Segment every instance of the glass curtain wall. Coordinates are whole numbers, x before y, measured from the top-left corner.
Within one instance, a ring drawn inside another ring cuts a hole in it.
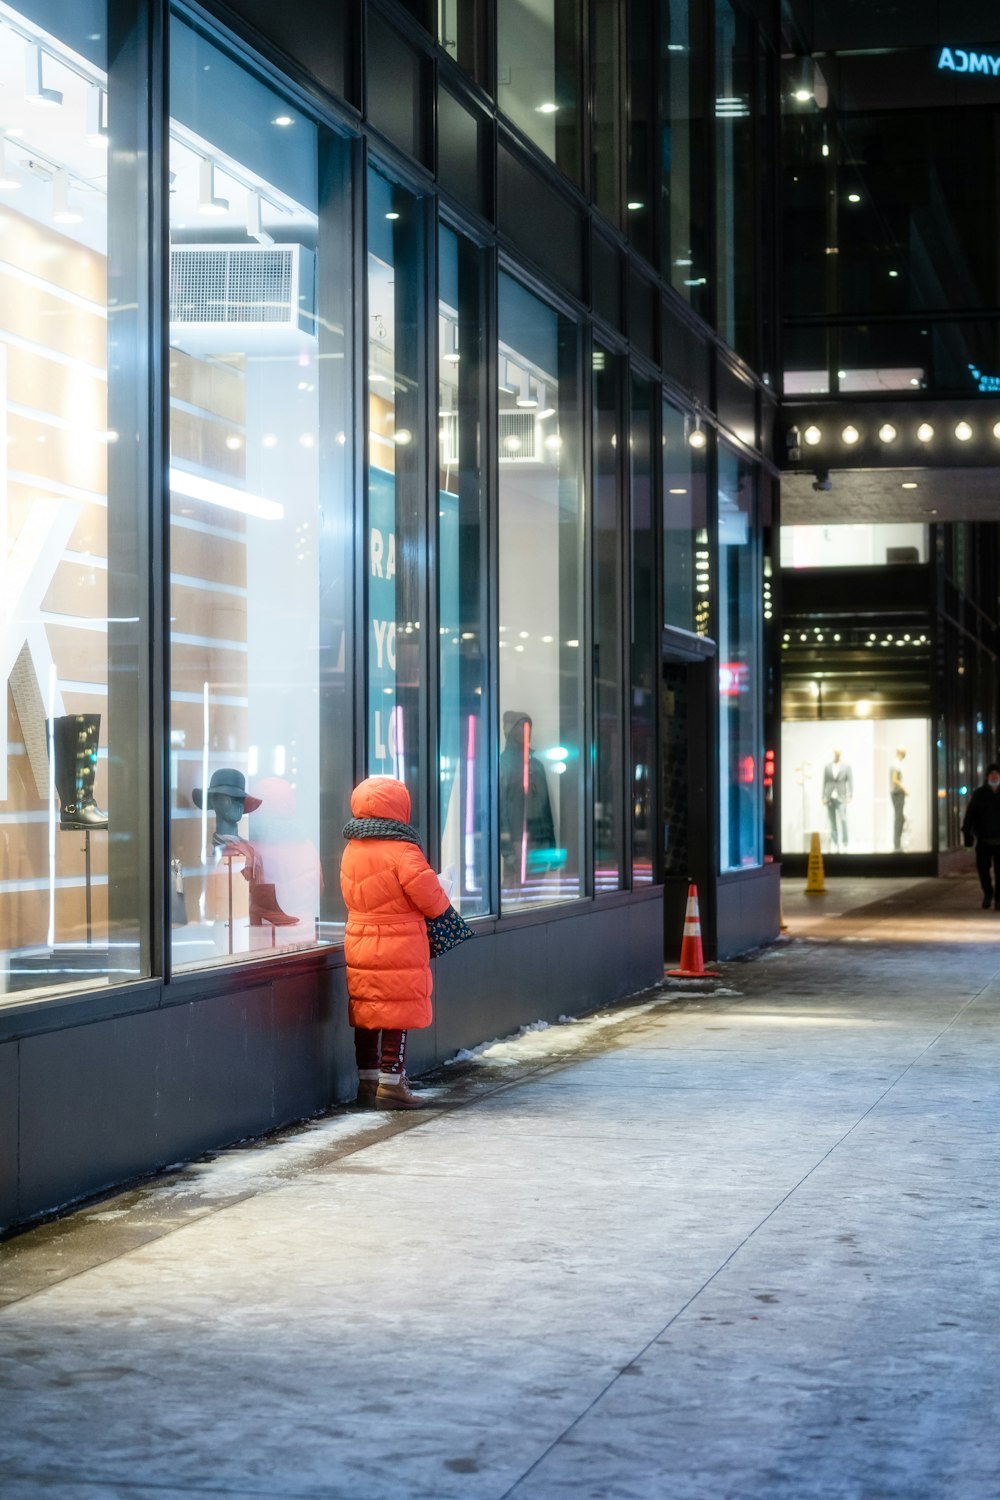
[[[579,0],[497,0],[497,105],[549,159],[576,181],[580,173],[580,65],[581,49]]]
[[[509,909],[569,899],[583,893],[582,821],[584,697],[582,565],[583,520],[577,326],[504,275],[499,288],[499,673],[501,744],[499,771],[499,821],[502,904]]]
[[[317,306],[320,206],[320,142],[315,124],[232,56],[175,15],[171,23],[170,172],[170,683],[171,935],[174,966],[239,959],[312,943],[317,939],[321,894],[320,831],[321,463],[325,444],[346,445],[346,414],[327,403],[320,423],[323,367],[345,358],[344,331]]]
[[[419,200],[372,169],[368,176],[368,462],[367,557],[368,723],[368,773],[393,776],[405,783],[411,795],[413,822],[420,825],[419,760],[422,607],[421,598],[423,503],[426,483],[419,413],[421,237]]]
[[[762,863],[762,801],[760,789],[763,763],[760,698],[760,546],[756,523],[756,470],[752,464],[721,444],[718,457],[718,580],[720,863],[723,872]]]
[[[90,0],[60,8],[30,3],[0,6],[0,64],[4,96],[0,154],[0,415],[4,460],[0,475],[0,730],[0,1004],[45,989],[108,984],[149,972],[147,855],[137,852],[149,809],[148,704],[139,672],[148,655],[147,587],[136,554],[148,503],[142,479],[146,436],[137,423],[141,394],[128,354],[145,337],[138,288],[145,286],[145,193],[130,127],[129,97],[146,80],[128,76],[128,60],[116,60],[109,77],[107,6]],[[120,253],[108,255],[117,234]]]
[[[622,48],[620,8],[600,0],[592,0],[590,9],[592,118],[591,123],[591,188],[594,200],[602,214],[614,225],[621,227],[623,211],[622,156],[621,152],[623,111]]]
[[[664,624],[700,635],[709,635],[711,608],[711,550],[709,544],[705,463],[707,449],[690,445],[690,418],[668,402],[664,402],[662,415],[663,487],[663,544]]]
[[[656,846],[655,827],[657,665],[656,540],[654,485],[654,386],[647,380],[631,378],[629,447],[631,524],[631,675],[630,690],[631,722],[630,793],[632,840],[632,886],[653,883]]]
[[[715,0],[716,85],[716,227],[716,326],[721,337],[752,364],[756,353],[754,331],[755,248],[757,233],[755,210],[756,167],[754,145],[753,93],[755,28],[751,20],[727,0]]]
[[[467,917],[489,909],[488,740],[483,716],[486,672],[483,629],[486,616],[484,553],[485,546],[483,420],[482,254],[476,246],[447,226],[439,230],[438,378],[439,382],[438,583],[439,621],[439,794],[441,865],[454,905]]]
[[[592,353],[593,435],[594,716],[595,720],[594,767],[594,861],[595,892],[618,889],[622,882],[624,838],[623,659],[622,464],[622,359],[597,345]]]
[[[706,6],[703,0],[663,0],[659,8],[658,50],[659,62],[658,92],[659,256],[662,276],[703,316],[708,316],[711,270],[709,254],[707,189],[709,137],[704,109],[706,64]]]

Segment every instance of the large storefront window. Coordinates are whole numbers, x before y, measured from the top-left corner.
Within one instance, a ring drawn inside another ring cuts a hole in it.
[[[783,723],[782,728],[782,850],[789,854],[809,852],[812,833],[819,833],[823,852],[829,854],[853,854],[927,852],[931,847],[932,764],[930,750],[930,721],[925,718],[871,718],[871,704],[861,700],[852,719]]]
[[[815,568],[883,566],[904,563],[926,563],[928,559],[928,526],[916,523],[859,523],[847,524],[782,526],[780,532],[780,563],[783,568]]]
[[[594,749],[594,837],[595,891],[615,890],[621,886],[624,842],[624,815],[623,798],[624,760],[622,720],[623,694],[622,454],[619,437],[622,427],[622,360],[599,346],[593,349],[593,511],[595,744]]]
[[[668,403],[663,404],[663,486],[664,624],[701,635],[709,634],[711,599],[711,556],[708,533],[705,463],[706,447],[691,444],[693,420]]]
[[[756,534],[755,471],[751,464],[720,444],[718,498],[718,630],[719,674],[720,860],[723,871],[760,864],[762,855],[762,751],[759,692],[761,587],[758,538]]]
[[[439,803],[442,871],[450,883],[453,904],[466,916],[488,910],[488,742],[484,725],[485,524],[483,511],[481,255],[473,244],[447,227],[439,231],[438,379],[439,383],[438,588],[439,614]]]
[[[108,77],[106,5],[82,0],[79,6],[3,5],[0,32],[4,116],[0,152],[0,416],[4,453],[0,484],[0,1003],[44,988],[99,985],[148,973],[146,859],[138,853],[139,832],[148,814],[147,702],[140,701],[139,664],[145,656],[147,589],[138,583],[137,537],[149,498],[135,483],[147,435],[138,426],[135,380],[114,348],[136,338],[142,243],[146,202],[125,109],[118,113],[120,71]],[[118,257],[108,257],[111,238],[121,244]]]
[[[316,127],[276,92],[192,28],[175,18],[171,27],[170,586],[171,642],[170,712],[172,953],[175,966],[235,959],[313,943],[319,934],[322,881],[320,853],[321,468],[331,476],[347,438],[335,402],[321,407],[321,383],[344,353],[344,331],[319,308],[319,184],[323,159]]]
[[[502,735],[499,771],[499,819],[502,901],[509,908],[574,898],[582,892],[583,674],[582,509],[577,327],[504,275],[500,280],[499,409],[499,686]]]
[[[631,521],[631,638],[630,727],[631,737],[630,792],[632,839],[632,885],[650,884],[654,880],[655,821],[657,664],[656,577],[656,535],[653,482],[654,389],[650,381],[631,379],[629,444]]]
[[[368,773],[393,776],[405,782],[411,795],[413,822],[421,818],[418,793],[421,625],[419,546],[426,481],[419,411],[419,201],[375,171],[368,172],[368,508],[367,513]]]
[[[573,178],[579,177],[580,20],[578,0],[497,0],[497,101],[499,107],[547,157]]]

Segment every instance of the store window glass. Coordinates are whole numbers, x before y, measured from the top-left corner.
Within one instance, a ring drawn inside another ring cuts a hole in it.
[[[137,676],[148,624],[135,547],[148,498],[135,484],[135,461],[143,439],[130,406],[136,373],[121,377],[109,351],[113,338],[135,338],[136,290],[124,275],[127,265],[141,276],[143,195],[124,116],[118,114],[117,74],[108,77],[106,6],[81,0],[80,6],[3,5],[0,32],[4,124],[0,141],[0,416],[4,457],[0,480],[0,730],[0,1005],[48,988],[99,986],[148,973],[148,928],[137,870],[148,866],[148,851],[137,847],[147,813],[148,747],[138,727],[149,718]],[[120,153],[109,176],[110,144]]]
[[[812,834],[818,832],[824,855],[923,852],[931,849],[933,761],[931,755],[930,719],[923,717],[881,717],[882,707],[876,700],[859,698],[850,717],[834,716],[782,724],[782,849],[788,853],[809,852]]]
[[[391,775],[406,783],[411,795],[413,822],[421,818],[418,786],[421,661],[420,637],[421,621],[420,583],[415,555],[422,523],[424,484],[418,389],[419,351],[419,202],[373,169],[368,176],[368,465],[367,550],[368,733],[367,762],[369,774]]]
[[[631,603],[630,762],[630,793],[632,836],[632,886],[651,883],[654,878],[655,826],[657,645],[656,592],[656,537],[653,452],[654,426],[654,388],[649,381],[633,378],[631,382],[629,439],[632,597]]]
[[[484,551],[486,539],[483,482],[483,435],[482,258],[477,246],[445,226],[439,232],[438,378],[439,382],[438,583],[439,628],[439,774],[441,869],[451,884],[452,902],[466,917],[489,909],[488,741],[483,714],[486,674],[483,630],[486,616]]]
[[[482,82],[486,81],[481,77],[482,65],[481,30],[483,22],[484,7],[481,0],[437,0],[437,34],[440,45],[461,67]]]
[[[593,512],[595,741],[594,746],[594,833],[595,891],[618,889],[622,882],[624,825],[623,668],[622,475],[622,360],[598,345],[593,349]]]
[[[690,439],[695,429],[692,419],[665,401],[662,420],[663,482],[664,624],[700,635],[709,635],[711,602],[711,550],[709,544],[705,466],[706,446],[692,446]]]
[[[718,462],[718,602],[720,818],[720,860],[722,870],[758,865],[762,856],[762,747],[760,701],[760,605],[761,591],[759,541],[756,535],[755,467],[721,444]]]
[[[753,47],[755,31],[752,21],[727,0],[715,0],[716,65],[716,318],[719,335],[751,363],[754,357],[755,199],[756,166],[754,150],[753,93]]]
[[[499,307],[499,678],[501,732],[499,775],[499,820],[502,902],[506,909],[541,904],[577,897],[583,890],[582,837],[584,653],[581,572],[583,529],[577,326],[505,276],[501,276]]]
[[[579,63],[581,54],[579,0],[497,0],[497,105],[549,159],[575,180],[579,175],[580,88]]]
[[[928,562],[928,527],[914,523],[848,524],[783,526],[780,530],[780,559],[782,568],[822,568],[880,566]]]
[[[316,127],[279,93],[200,33],[175,16],[171,26],[170,164],[170,619],[171,936],[174,967],[243,959],[316,942],[321,914],[320,814],[321,476],[326,450],[346,441],[343,413],[330,406],[321,425],[321,386],[333,361],[344,361],[344,334],[317,303],[321,151]]]

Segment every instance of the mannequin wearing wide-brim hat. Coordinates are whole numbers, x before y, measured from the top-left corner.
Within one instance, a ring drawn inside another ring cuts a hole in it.
[[[245,861],[242,874],[250,884],[259,876],[259,862],[252,844],[240,836],[237,826],[243,817],[261,806],[261,799],[247,795],[244,774],[232,768],[224,768],[213,772],[207,789],[196,787],[191,794],[196,808],[211,810],[215,816],[215,828],[212,841],[217,858],[230,861],[242,856]]]
[[[244,863],[241,873],[250,886],[250,921],[252,926],[259,926],[265,921],[274,926],[298,925],[299,919],[284,912],[278,907],[273,884],[265,883],[263,863],[255,847],[238,833],[238,825],[245,815],[262,807],[262,799],[248,794],[243,773],[233,768],[221,768],[213,773],[207,789],[195,788],[191,794],[196,807],[213,810],[216,822],[212,843],[218,858],[228,862],[243,856]]]

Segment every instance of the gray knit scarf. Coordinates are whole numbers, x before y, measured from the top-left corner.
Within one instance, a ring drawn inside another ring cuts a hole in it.
[[[410,842],[420,847],[420,839],[415,829],[407,823],[394,819],[378,817],[350,819],[343,829],[343,838],[348,839],[390,839]]]

